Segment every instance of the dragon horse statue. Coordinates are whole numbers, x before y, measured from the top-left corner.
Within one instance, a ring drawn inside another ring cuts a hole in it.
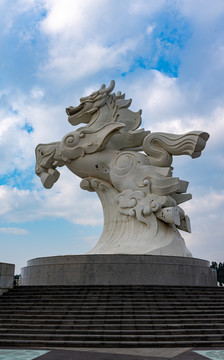
[[[192,256],[187,248],[179,230],[190,232],[190,220],[179,205],[191,198],[191,194],[187,193],[188,182],[172,176],[172,160],[174,155],[188,155],[194,158],[199,157],[209,137],[208,133],[200,131],[192,131],[185,134],[177,135],[160,132],[152,133],[143,129],[138,129],[141,124],[141,110],[134,112],[130,110],[131,99],[127,100],[122,92],[112,93],[116,82],[112,80],[108,88],[104,85],[97,91],[86,97],[80,98],[80,106],[67,108],[68,121],[74,126],[81,124],[86,124],[65,135],[61,141],[45,144],[39,144],[36,149],[36,173],[40,178],[45,188],[51,188],[58,179],[60,174],[57,168],[66,165],[69,170],[82,179],[80,185],[82,189],[97,193],[102,203],[104,214],[104,226],[102,234],[96,245],[87,254],[143,254],[181,256],[188,257]]]

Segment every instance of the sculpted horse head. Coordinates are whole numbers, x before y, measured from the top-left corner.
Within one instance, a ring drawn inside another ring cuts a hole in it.
[[[116,83],[112,80],[108,88],[103,84],[99,90],[94,92],[88,96],[80,98],[80,105],[76,107],[71,106],[65,109],[68,116],[68,121],[73,125],[77,125],[81,123],[89,124],[88,126],[95,129],[99,129],[104,125],[109,122],[119,122],[120,117],[125,126],[121,132],[126,132],[130,130],[135,130],[140,126],[141,122],[141,110],[134,112],[128,109],[131,104],[132,100],[131,99],[125,100],[125,94],[121,94],[121,92],[111,93]]]

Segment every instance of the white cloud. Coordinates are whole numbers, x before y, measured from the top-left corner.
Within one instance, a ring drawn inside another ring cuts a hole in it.
[[[198,130],[207,131],[211,136],[207,145],[214,151],[218,146],[223,148],[223,143],[222,139],[224,126],[224,104],[220,101],[214,103],[212,97],[213,106],[205,112],[200,109],[207,106],[207,99],[204,100],[202,94],[198,99],[196,104],[194,100],[194,94],[180,79],[171,77],[154,70],[139,72],[137,78],[134,75],[129,84],[124,80],[120,86],[128,89],[128,94],[133,98],[132,109],[136,111],[140,108],[143,110],[142,114],[143,124],[144,128],[149,129],[154,132],[158,131],[174,133],[182,133],[194,130]],[[217,156],[215,152],[212,155]]]
[[[80,180],[76,176],[65,169],[61,169],[61,176],[58,181],[51,190],[44,189],[39,179],[39,190],[21,190],[15,187],[14,188],[4,185],[0,186],[0,202],[1,204],[0,213],[2,221],[18,223],[28,221],[32,221],[49,218],[64,218],[75,224],[88,225],[97,225],[102,224],[102,208],[96,194],[81,190],[79,187]]]
[[[33,98],[35,100],[39,100],[43,98],[44,94],[44,90],[40,88],[36,87],[34,87],[33,89],[32,87],[30,94],[32,99]]]
[[[71,44],[71,40],[68,45],[64,43],[64,52],[61,51],[61,45],[57,44],[50,50],[49,61],[41,70],[42,75],[53,78],[58,81],[65,81],[70,82],[81,78],[90,74],[94,74],[100,70],[112,68],[117,68],[120,70],[126,70],[129,62],[126,58],[127,54],[135,49],[137,44],[137,39],[126,39],[120,45],[105,46],[96,41],[88,42],[77,47],[75,43]]]
[[[0,174],[4,174],[8,172],[12,171],[17,168],[24,170],[33,163],[33,157],[30,153],[30,149],[32,149],[32,140],[30,136],[24,128],[26,121],[16,114],[5,114],[1,112],[0,133]]]
[[[209,215],[212,218],[217,217],[219,218],[222,225],[223,227],[224,222],[221,220],[224,220],[224,190],[219,191],[219,192],[214,189],[209,189],[209,192],[207,189],[206,193],[202,193],[195,196],[194,195],[194,200],[189,203],[191,213],[193,217],[199,214],[203,218],[204,218]]]
[[[143,121],[154,131],[158,131],[156,129],[151,127],[152,122],[155,127],[157,122],[162,122],[163,131],[167,131],[167,126],[174,129],[173,131],[177,131],[182,125],[183,128],[184,124],[181,124],[181,116],[185,109],[186,105],[186,100],[180,89],[178,85],[178,79],[169,77],[157,71],[152,70],[148,77],[148,82],[142,78],[137,91],[144,107],[144,111],[147,113],[142,116],[148,120]],[[143,82],[145,82],[145,85],[143,89]],[[173,128],[173,126],[176,122],[176,126]],[[140,85],[143,90],[140,89]]]
[[[130,58],[129,53],[134,54],[136,49],[139,45],[142,35],[140,31],[136,32],[134,27],[124,27],[125,22],[127,25],[131,20],[128,10],[130,3],[127,1],[114,7],[110,1],[105,2],[101,0],[84,2],[80,0],[74,1],[68,0],[66,7],[63,1],[57,0],[55,1],[46,1],[45,4],[47,11],[47,16],[40,22],[40,31],[49,38],[49,55],[47,61],[40,68],[39,75],[58,82],[70,82],[107,69],[119,69],[119,71],[128,71],[133,55]],[[117,15],[122,13],[122,17]]]
[[[197,25],[201,25],[203,24],[209,27],[209,24],[215,20],[221,17],[224,13],[224,4],[222,0],[217,0],[214,2],[209,1],[211,0],[196,0],[198,1],[190,0],[177,0],[176,3],[182,14],[187,17]]]
[[[190,215],[192,226],[192,233],[190,236],[183,234],[189,247],[195,257],[204,258],[210,261],[223,261],[224,246],[223,237],[224,211],[224,190],[219,192],[212,189],[208,190],[204,189],[204,193],[199,195],[198,196],[196,191],[192,201],[185,204],[185,211]]]
[[[20,172],[25,170],[34,165],[35,159],[35,147],[40,143],[57,141],[61,139],[65,133],[71,131],[71,126],[67,121],[67,116],[64,109],[66,106],[55,104],[48,105],[44,102],[43,97],[44,93],[42,89],[35,87],[27,95],[20,93],[7,93],[7,103],[5,107],[0,109],[0,176],[12,172],[16,169]]]
[[[44,32],[54,34],[59,34],[63,32],[69,34],[70,30],[75,28],[76,30],[75,36],[78,38],[82,32],[91,24],[91,18],[94,19],[97,15],[97,13],[102,6],[104,2],[101,0],[95,0],[93,5],[92,0],[87,0],[83,1],[79,0],[74,1],[72,0],[66,0],[66,6],[64,0],[46,0],[45,5],[48,10],[48,14],[41,26]],[[93,17],[89,17],[90,23],[86,23],[86,14],[90,15],[88,14],[91,12]]]
[[[146,31],[146,32],[148,35],[152,34],[152,33],[156,26],[155,24],[151,24],[153,25],[148,25]]]
[[[17,0],[13,1],[1,0],[0,3],[0,9],[2,16],[1,22],[0,25],[1,35],[3,35],[4,36],[13,31],[13,27],[15,24],[17,19],[22,15],[22,16],[29,11],[32,11],[33,13],[37,12],[37,13],[43,9],[44,5],[44,1],[40,0]],[[26,38],[30,38],[30,36],[26,30],[23,34]]]
[[[83,240],[92,246],[94,246],[97,242],[99,238],[97,237],[99,236],[95,236],[93,235],[91,236],[87,236],[83,238]]]
[[[29,233],[28,230],[20,228],[10,227],[0,227],[0,233],[8,234],[19,235],[27,235]]]
[[[144,15],[142,16],[148,15],[152,15],[162,9],[166,2],[165,0],[159,0],[155,1],[151,0],[132,0],[129,5],[129,12],[138,15]]]

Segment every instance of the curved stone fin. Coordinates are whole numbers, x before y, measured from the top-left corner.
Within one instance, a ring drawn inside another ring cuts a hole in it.
[[[177,192],[178,193],[186,193],[189,183],[188,181],[180,180],[179,179],[180,187]]]
[[[121,123],[116,122],[112,123],[113,122],[110,123],[103,126],[103,127],[96,131],[90,130],[92,129],[87,127],[87,128],[82,130],[79,135],[80,139],[79,146],[82,146],[87,154],[93,153],[101,150],[105,147],[112,136],[120,131],[125,125]]]
[[[151,131],[144,131],[144,128],[143,131],[130,132],[126,133],[117,134],[109,141],[119,150],[127,150],[131,148],[133,149],[136,148],[141,147],[144,139],[150,132]]]
[[[179,207],[167,207],[163,208],[154,214],[157,216],[156,217],[164,222],[171,224],[173,224],[177,226],[180,226],[180,212],[178,208]]]
[[[143,141],[143,149],[148,156],[151,165],[164,166],[170,166],[172,163],[172,155],[188,155],[194,158],[199,157],[202,151],[205,147],[207,141],[209,137],[209,133],[198,131],[193,131],[188,133],[179,135],[158,132],[149,134]]]
[[[178,194],[180,193],[175,193],[170,195],[176,202],[178,204],[185,202],[192,199],[192,194],[188,193]]]
[[[177,228],[181,230],[186,232],[191,233],[191,228],[190,219],[186,214],[181,220],[180,225],[177,225]]]

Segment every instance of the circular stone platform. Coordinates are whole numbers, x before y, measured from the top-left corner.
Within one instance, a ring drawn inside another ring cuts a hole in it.
[[[216,274],[209,266],[208,261],[195,258],[168,256],[144,255],[130,255],[116,254],[100,255],[96,255],[73,255],[46,257],[33,259],[28,261],[27,266],[21,269],[21,285],[29,286],[32,285],[170,285],[193,286],[217,286]]]

